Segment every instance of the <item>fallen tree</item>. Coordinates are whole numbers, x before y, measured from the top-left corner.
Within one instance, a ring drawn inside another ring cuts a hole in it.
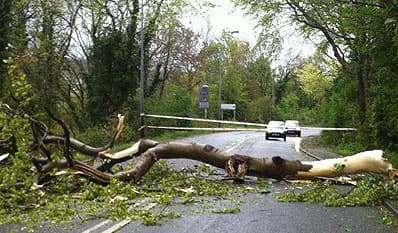
[[[147,139],[140,140],[127,149],[116,152],[111,152],[112,147],[122,132],[124,123],[124,116],[119,115],[116,128],[108,144],[100,147],[92,147],[76,139],[70,137],[69,130],[63,121],[48,113],[62,128],[64,133],[62,136],[52,133],[45,124],[26,114],[20,114],[5,105],[1,107],[5,113],[28,119],[34,139],[29,145],[30,152],[38,154],[32,159],[35,175],[35,187],[39,186],[53,177],[62,174],[76,174],[100,184],[108,184],[112,178],[127,182],[137,182],[145,175],[158,160],[165,159],[189,159],[203,162],[225,170],[227,177],[238,180],[243,180],[246,175],[279,179],[312,179],[318,177],[331,177],[370,172],[386,175],[393,171],[392,165],[384,158],[381,150],[368,151],[344,158],[315,161],[307,161],[287,160],[277,156],[271,157],[267,155],[261,158],[245,155],[231,154],[207,144],[187,143],[161,143]],[[14,136],[0,140],[0,151],[10,156],[18,150]],[[134,161],[131,169],[120,171],[113,174],[112,169],[115,165],[130,160]],[[54,145],[62,146],[62,153],[63,159],[53,159]],[[75,158],[76,152],[91,157],[91,159],[81,160]],[[93,165],[93,159],[97,160]]]

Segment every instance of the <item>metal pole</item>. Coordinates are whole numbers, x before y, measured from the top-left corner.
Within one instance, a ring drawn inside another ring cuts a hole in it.
[[[143,125],[144,127],[144,115],[143,117],[144,111],[144,80],[145,76],[144,71],[144,8],[143,10],[144,6],[143,0],[141,0],[141,22],[140,41],[140,138],[141,138],[145,137],[144,130]]]
[[[221,101],[221,97],[222,81],[222,72],[221,61],[221,57],[220,55],[219,62],[219,81],[218,98],[218,106],[219,110],[218,115],[218,120],[221,120],[222,118]],[[219,122],[219,128],[221,124]]]

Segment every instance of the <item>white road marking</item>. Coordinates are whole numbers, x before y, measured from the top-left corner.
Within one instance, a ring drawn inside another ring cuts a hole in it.
[[[126,219],[126,220],[121,221],[117,223],[110,228],[109,228],[106,230],[101,233],[112,233],[117,231],[122,228],[126,225],[132,221],[130,219]]]
[[[104,221],[103,221],[96,225],[82,232],[83,233],[90,233],[99,228],[111,222],[111,220],[106,220]]]
[[[300,138],[295,138],[295,148],[296,152],[300,153],[298,152],[300,152],[301,138],[299,137]]]
[[[232,145],[232,146],[225,150],[225,152],[229,153],[230,152],[235,149],[249,139],[249,137],[247,137],[243,139]]]

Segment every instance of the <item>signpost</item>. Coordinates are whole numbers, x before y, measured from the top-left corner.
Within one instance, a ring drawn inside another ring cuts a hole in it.
[[[235,110],[236,108],[236,104],[221,104],[221,109],[226,110]]]
[[[200,88],[199,93],[199,108],[204,109],[205,116],[205,120],[207,117],[207,110],[209,107],[208,95],[209,89],[208,85],[204,85]]]
[[[233,120],[235,120],[235,114],[236,108],[236,104],[221,104],[221,120],[223,120],[223,110],[233,110]]]

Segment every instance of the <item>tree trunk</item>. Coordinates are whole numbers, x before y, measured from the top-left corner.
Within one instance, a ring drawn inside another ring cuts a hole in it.
[[[357,76],[358,88],[358,92],[359,120],[361,128],[362,128],[366,131],[363,127],[366,127],[366,122],[367,102],[367,95],[366,91],[367,85],[366,86],[367,78],[367,74],[366,69],[367,71],[368,62],[366,56],[362,54],[358,54]]]

